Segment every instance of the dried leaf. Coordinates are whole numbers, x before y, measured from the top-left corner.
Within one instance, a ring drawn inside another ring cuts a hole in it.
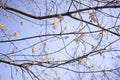
[[[13,36],[17,37],[19,33],[19,31],[17,31],[13,33]]]
[[[32,48],[32,53],[35,53],[37,49],[36,45],[35,47],[34,45]]]
[[[62,36],[57,36],[57,38],[62,39]]]
[[[24,26],[25,24],[25,22],[21,21],[21,26]]]
[[[4,28],[4,26],[1,22],[0,25],[0,29]]]
[[[54,21],[53,25],[53,29],[57,29],[55,28],[58,26],[59,22],[58,21]]]
[[[94,70],[94,64],[92,64],[90,68],[92,70]]]
[[[108,35],[110,33],[107,31],[105,31],[106,35]]]
[[[58,58],[58,62],[61,62],[61,60],[62,59]]]
[[[13,61],[11,57],[10,59],[10,63],[13,63]]]
[[[115,0],[115,3],[120,4],[120,0]]]
[[[92,50],[96,48],[95,47],[94,45],[91,45],[91,48]]]
[[[50,61],[50,57],[48,56],[46,56],[46,61]]]
[[[55,80],[61,80],[61,78],[59,77],[57,78],[53,79]]]
[[[90,58],[89,54],[87,57],[86,55],[86,57],[87,62]]]
[[[47,41],[43,41],[43,45],[46,46],[47,45]]]
[[[81,42],[80,41],[80,38],[76,38],[75,41],[77,43]]]
[[[107,75],[105,70],[103,70],[103,76],[106,77]]]
[[[101,50],[97,52],[100,54],[101,57],[103,54],[103,50]]]
[[[97,15],[93,12],[91,13],[89,13],[91,20],[95,22],[96,20],[97,22],[96,16]]]
[[[65,25],[65,30],[68,30],[69,26],[67,22]]]
[[[119,31],[120,33],[120,25],[119,26],[118,25],[116,29],[118,33]]]
[[[83,29],[81,25],[79,28],[80,31]]]
[[[99,32],[98,36],[99,34],[99,37],[102,37],[103,33],[101,32]]]
[[[81,59],[79,59],[78,62],[78,64],[82,65],[84,61]]]
[[[58,16],[58,19],[62,20],[63,18],[63,17],[60,13]]]

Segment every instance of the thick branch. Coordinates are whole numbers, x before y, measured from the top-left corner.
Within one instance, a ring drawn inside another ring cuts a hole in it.
[[[0,5],[0,9],[1,7],[2,9],[12,11],[20,14],[28,17],[41,20],[44,19],[52,18],[60,16],[58,15],[60,14],[55,14],[44,16],[35,16],[33,15],[20,10],[6,6],[4,6]],[[62,13],[61,14],[62,16],[66,16],[76,13],[90,10],[96,10],[100,9],[113,8],[120,8],[120,5],[113,5],[111,6],[100,6],[92,7],[81,9],[80,9],[73,11]]]

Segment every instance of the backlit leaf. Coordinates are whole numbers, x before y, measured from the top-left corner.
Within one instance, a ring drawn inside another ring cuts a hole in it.
[[[110,33],[107,31],[105,31],[106,35],[108,35]]]
[[[13,33],[13,36],[17,37],[19,33],[19,31],[17,31]]]
[[[46,46],[47,45],[47,41],[43,41],[43,45]]]
[[[63,18],[63,17],[60,13],[58,16],[58,19],[62,20]]]
[[[4,26],[1,22],[0,24],[0,28],[1,30]]]
[[[37,49],[36,45],[35,47],[34,45],[32,48],[32,53],[35,53]]]
[[[95,22],[96,20],[97,22],[96,16],[97,15],[93,12],[91,13],[89,13],[91,20]]]
[[[60,60],[62,59],[58,58],[58,62],[62,61]]]
[[[68,30],[69,26],[67,22],[65,25],[65,29]]]
[[[79,28],[80,31],[83,29],[81,25]]]
[[[86,60],[89,60],[90,58],[89,54],[87,57],[86,55]]]
[[[56,29],[59,23],[58,21],[54,21],[53,25],[53,29]]]
[[[103,50],[101,50],[97,52],[100,54],[101,57],[103,54]]]

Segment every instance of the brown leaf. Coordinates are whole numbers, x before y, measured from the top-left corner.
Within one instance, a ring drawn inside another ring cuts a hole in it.
[[[32,53],[35,53],[37,49],[36,46],[33,46],[32,49]]]
[[[25,22],[21,21],[21,26],[24,26],[25,24]]]
[[[78,64],[82,65],[83,64],[83,60],[81,59],[79,59],[78,62]]]
[[[13,33],[13,36],[17,37],[19,33],[19,31],[17,31]]]
[[[0,24],[0,28],[1,30],[4,26],[1,22]]]
[[[59,23],[58,21],[54,21],[53,24],[53,29],[56,29]]]
[[[120,25],[119,26],[118,25],[116,29],[118,33],[119,31],[120,33]]]

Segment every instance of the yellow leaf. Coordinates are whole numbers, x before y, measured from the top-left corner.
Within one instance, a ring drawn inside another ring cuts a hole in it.
[[[61,78],[59,77],[57,78],[53,79],[55,80],[61,80]]]
[[[10,63],[13,63],[13,61],[11,57],[10,59]]]
[[[60,60],[62,59],[58,58],[58,62],[62,61]]]
[[[0,28],[1,30],[4,26],[1,22],[0,24]]]
[[[57,29],[55,28],[58,26],[59,22],[58,21],[54,21],[53,25],[53,29]]]
[[[83,29],[81,25],[79,28],[80,31]]]
[[[62,36],[60,35],[56,37],[59,39],[62,39]]]
[[[68,30],[69,26],[67,22],[65,25],[65,29]]]
[[[85,39],[87,35],[86,36],[85,30],[82,30],[83,34],[81,34],[81,38],[84,39]]]
[[[18,36],[19,32],[20,31],[17,31],[13,33],[13,36],[16,36],[14,37]]]
[[[34,45],[32,48],[32,53],[35,53],[37,49],[36,45],[35,47]]]
[[[110,33],[107,31],[105,31],[106,35],[108,35]]]

